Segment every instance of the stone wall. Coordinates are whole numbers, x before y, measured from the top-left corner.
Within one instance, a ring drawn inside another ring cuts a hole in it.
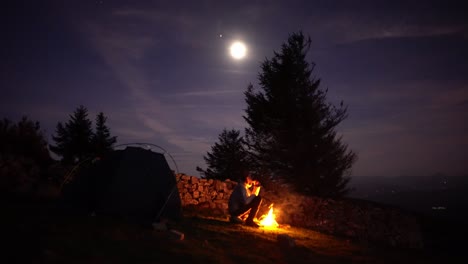
[[[307,197],[293,194],[284,196],[281,199],[277,197],[270,197],[266,192],[265,196],[273,201],[279,223],[287,223],[293,226],[305,227],[325,233],[352,238],[367,243],[371,242],[406,248],[423,248],[423,240],[420,226],[416,216],[397,208],[363,200],[351,199],[326,199],[315,197]]]
[[[228,180],[223,182],[218,180],[208,179],[201,179],[197,177],[180,174],[176,174],[177,186],[179,191],[183,209],[187,212],[192,213],[209,216],[224,217],[228,218],[228,199],[234,187],[238,183]]]
[[[303,227],[330,234],[354,239],[362,242],[377,243],[406,248],[423,248],[423,240],[419,224],[416,217],[409,213],[396,208],[362,200],[346,199],[327,199],[303,196],[282,191],[262,189],[260,194],[264,199],[259,215],[267,212],[269,205],[273,203],[277,221],[281,224],[288,224],[292,226]],[[229,180],[224,181],[202,179],[192,176],[176,174],[183,209],[185,213],[224,218],[228,218],[227,204],[230,194],[237,183]]]

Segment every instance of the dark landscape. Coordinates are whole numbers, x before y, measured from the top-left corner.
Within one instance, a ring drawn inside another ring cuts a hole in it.
[[[462,254],[463,250],[463,245],[468,229],[466,222],[468,218],[468,176],[449,176],[441,174],[435,174],[428,176],[372,177],[355,177],[353,183],[354,191],[349,195],[352,197],[373,201],[384,204],[395,206],[404,210],[417,214],[421,222],[425,235],[425,245],[426,249],[436,252],[443,252],[449,254]]]
[[[55,199],[28,199],[24,198],[13,201],[2,200],[3,216],[1,222],[4,245],[7,249],[3,258],[9,263],[172,263],[176,262],[207,263],[237,263],[242,262],[265,263],[463,263],[464,256],[461,241],[457,240],[445,241],[451,245],[450,249],[438,245],[420,250],[401,249],[374,245],[342,238],[330,236],[306,229],[291,227],[285,227],[275,231],[262,230],[229,223],[226,219],[204,218],[187,215],[178,222],[171,222],[167,227],[184,233],[184,240],[179,240],[171,236],[169,232],[155,230],[149,225],[117,218],[95,215],[97,216],[70,214],[62,210]],[[296,246],[292,247],[278,242],[277,234],[286,234],[294,239]]]

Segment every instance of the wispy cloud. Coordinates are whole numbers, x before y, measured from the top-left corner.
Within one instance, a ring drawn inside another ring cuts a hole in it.
[[[462,14],[455,5],[447,4],[441,8],[457,12],[457,18],[451,19],[446,17],[448,13],[441,12],[435,7],[431,7],[422,13],[420,4],[395,1],[391,4],[387,3],[378,3],[374,1],[365,1],[351,5],[335,6],[337,7],[322,13],[317,12],[307,17],[303,24],[308,25],[314,25],[307,28],[314,36],[319,36],[335,43],[352,43],[358,41],[374,39],[405,38],[437,36],[457,34],[466,35],[468,31],[468,24],[466,19],[456,19],[461,18]],[[402,13],[402,9],[407,9],[403,12]],[[394,11],[399,13],[392,13]]]
[[[239,90],[235,90],[233,89],[231,90],[209,90],[191,91],[178,93],[174,93],[165,95],[165,96],[170,97],[189,97],[208,96],[228,96],[230,95],[239,93]]]
[[[463,25],[432,25],[402,24],[379,25],[377,24],[363,24],[356,22],[347,21],[342,24],[337,24],[335,25],[342,35],[342,41],[346,43],[354,42],[363,40],[378,39],[405,38],[427,37],[436,36],[448,35],[460,33],[466,30],[467,26]]]
[[[170,35],[177,39],[178,42],[188,44],[193,47],[210,47],[210,44],[206,40],[211,38],[208,36],[214,36],[215,33],[205,29],[210,26],[210,22],[206,17],[200,16],[196,16],[191,12],[185,12],[178,10],[173,10],[154,8],[143,9],[127,8],[121,8],[113,10],[112,14],[114,18],[125,20],[132,20],[136,24],[142,24],[146,25],[144,28],[153,28],[153,33],[154,32],[165,35]]]
[[[376,91],[363,93],[350,90],[351,94],[345,96],[349,105],[350,117],[341,124],[339,129],[344,141],[350,143],[350,148],[357,152],[359,156],[359,160],[356,164],[354,171],[362,175],[375,175],[430,174],[437,170],[449,173],[457,173],[466,168],[462,159],[459,155],[455,155],[461,146],[468,144],[468,138],[464,133],[468,128],[468,124],[459,121],[468,119],[468,113],[459,106],[460,102],[468,100],[467,90],[463,82],[430,80],[432,81],[400,81],[397,88],[392,84],[385,85],[381,84]]]
[[[145,142],[150,139],[154,138],[154,134],[149,131],[143,131],[140,129],[136,129],[131,127],[115,126],[115,129],[113,126],[113,133],[126,137],[122,139],[129,143],[132,142],[136,142],[141,141]],[[120,142],[121,138],[119,138]]]
[[[463,100],[459,103],[457,105],[464,108],[468,108],[468,99],[464,100]]]
[[[158,142],[170,152],[177,153],[173,155],[182,169],[194,169],[194,165],[204,165],[202,155],[208,151],[213,143],[219,130],[225,125],[232,125],[239,126],[241,118],[235,118],[233,113],[240,110],[229,109],[225,104],[218,103],[223,112],[202,111],[205,102],[201,102],[196,98],[221,98],[230,97],[237,93],[242,94],[242,92],[234,89],[210,90],[211,89],[169,93],[160,91],[159,84],[154,82],[159,76],[153,72],[149,73],[146,67],[145,58],[148,54],[161,48],[159,36],[151,32],[141,32],[134,34],[125,24],[130,20],[137,24],[142,22],[157,25],[161,22],[184,28],[187,24],[194,25],[191,20],[187,22],[185,16],[175,17],[152,10],[115,10],[112,15],[122,18],[125,23],[118,20],[112,20],[112,23],[97,19],[85,21],[81,24],[81,30],[97,52],[106,63],[127,93],[127,100],[132,105],[127,105],[125,111],[126,119],[133,122],[117,122],[113,124],[113,131],[121,139],[137,142],[141,141]],[[196,99],[190,103],[180,102],[180,106],[166,98]],[[204,134],[200,131],[209,131]],[[214,133],[210,138],[209,133]]]

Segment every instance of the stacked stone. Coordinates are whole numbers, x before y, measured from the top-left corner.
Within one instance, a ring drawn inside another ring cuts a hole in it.
[[[219,215],[220,210],[222,214],[227,215],[229,197],[236,183],[229,180],[224,181],[209,179],[203,179],[193,176],[182,174],[176,174],[177,186],[179,191],[182,204],[183,207],[193,207],[201,209],[199,210],[208,209],[217,209],[215,210]]]
[[[363,200],[349,199],[328,199],[316,197],[307,197],[295,194],[291,194],[283,197],[267,197],[274,202],[278,222],[300,227],[305,227],[325,233],[340,236],[352,238],[358,241],[367,243],[371,242],[375,242],[398,247],[407,248],[423,248],[423,240],[419,224],[415,216],[398,208]]]
[[[343,199],[339,200],[305,196],[291,193],[287,191],[277,192],[262,189],[261,194],[264,199],[259,215],[266,213],[269,205],[273,203],[277,221],[281,224],[288,224],[294,226],[307,228],[334,235],[348,237],[364,242],[379,242],[389,245],[407,248],[419,248],[423,246],[421,230],[416,217],[409,213],[394,207],[387,206],[363,200]],[[200,178],[183,174],[176,174],[177,184],[184,210],[193,209],[197,214],[216,217],[227,216],[228,202],[229,197],[234,187],[237,183],[229,180],[223,181]]]

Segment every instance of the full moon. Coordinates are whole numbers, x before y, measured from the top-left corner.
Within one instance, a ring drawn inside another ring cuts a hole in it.
[[[238,60],[244,58],[247,50],[245,44],[241,42],[237,41],[238,42],[234,42],[230,47],[230,51],[231,55],[233,58]]]

